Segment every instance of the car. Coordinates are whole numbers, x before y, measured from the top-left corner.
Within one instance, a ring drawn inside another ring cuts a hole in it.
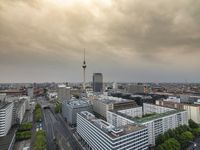
[[[23,150],[30,150],[30,147],[24,147]]]

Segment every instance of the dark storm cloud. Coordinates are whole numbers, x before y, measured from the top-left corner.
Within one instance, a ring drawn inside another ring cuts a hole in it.
[[[100,1],[96,0],[18,0],[0,0],[0,69],[7,69],[0,80],[1,82],[8,81],[5,74],[19,74],[16,70],[37,71],[45,70],[44,74],[49,74],[49,78],[36,78],[30,74],[22,77],[29,81],[43,81],[44,79],[51,80],[69,80],[73,81],[80,80],[81,73],[80,66],[82,62],[82,55],[83,48],[86,48],[88,64],[88,74],[95,72],[101,71],[105,73],[108,80],[116,79],[121,81],[126,80],[130,81],[139,80],[146,81],[154,79],[148,76],[149,68],[154,68],[154,75],[159,76],[162,81],[164,74],[170,74],[166,81],[177,80],[187,77],[190,74],[198,74],[197,69],[200,64],[199,55],[200,57],[200,27],[200,1],[194,0],[179,0],[175,1],[171,0],[156,0],[152,1],[144,0],[104,0]],[[56,73],[51,77],[51,73],[55,72],[62,72],[60,76],[56,77]],[[12,79],[21,81],[20,77]],[[133,77],[134,71],[139,71],[139,75],[137,72]],[[185,73],[186,67],[190,73]],[[73,74],[79,74],[74,78]],[[198,77],[192,80],[199,80]]]

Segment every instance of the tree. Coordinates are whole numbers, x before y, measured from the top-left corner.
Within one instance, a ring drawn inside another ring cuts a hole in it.
[[[191,119],[190,119],[188,123],[189,123],[189,127],[193,129],[195,128],[199,128],[199,125]]]
[[[182,149],[186,149],[184,148],[188,146],[188,142],[193,140],[194,136],[193,135],[190,131],[186,131],[182,133],[180,137],[180,141],[181,143]]]
[[[158,145],[162,144],[165,140],[165,138],[163,134],[160,134],[156,139],[156,145]]]
[[[194,128],[196,129],[192,129],[192,132],[195,137],[199,136],[200,134],[200,128]]]
[[[167,146],[168,145],[169,146],[168,150],[170,149],[173,150],[180,150],[181,147],[179,142],[174,138],[171,138],[169,139],[165,142]]]

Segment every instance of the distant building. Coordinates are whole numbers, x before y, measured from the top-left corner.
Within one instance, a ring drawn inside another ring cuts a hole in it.
[[[174,102],[168,101],[156,100],[156,104],[161,106],[173,108],[182,110],[186,110],[188,115],[188,119],[191,119],[197,123],[200,124],[200,105],[191,104],[181,103]]]
[[[0,101],[4,101],[6,98],[6,93],[0,93]]]
[[[97,119],[94,115],[86,111],[77,114],[77,131],[80,136],[86,143],[88,149],[97,150],[101,149],[102,150],[129,150],[127,149],[134,150],[147,150],[148,148],[148,137],[147,128],[144,126],[132,124],[128,124],[124,126],[118,127],[116,127],[109,123],[101,119]]]
[[[10,129],[12,125],[12,115],[13,107],[13,103],[10,103],[0,102],[0,137],[5,136],[6,136]]]
[[[134,100],[128,100],[120,98],[108,96],[102,96],[102,97],[97,99],[93,101],[93,107],[94,111],[103,117],[106,118],[106,114],[108,110],[119,109],[121,108],[122,109],[133,107],[137,105]]]
[[[182,110],[178,110],[170,108],[144,103],[143,108],[139,107],[140,108],[136,107],[129,110],[109,110],[107,113],[107,122],[117,127],[120,126],[130,124],[145,125],[148,129],[148,144],[151,145],[155,145],[155,140],[158,136],[159,135],[164,133],[170,129],[173,129],[181,125],[188,124],[187,111]]]
[[[93,92],[98,93],[103,93],[103,77],[102,73],[94,73],[93,76]]]
[[[68,124],[72,125],[72,126],[76,125],[77,117],[77,113],[81,112],[82,111],[92,111],[92,108],[91,103],[90,105],[87,101],[81,100],[73,100],[69,101],[64,101],[62,104],[62,113],[63,117],[67,120]]]
[[[34,88],[28,88],[27,91],[27,95],[31,98],[35,97],[34,96]]]
[[[200,96],[191,95],[187,94],[182,94],[181,93],[180,98],[181,103],[193,103],[197,101],[199,98],[200,100]]]
[[[127,87],[127,93],[134,94],[143,94],[148,93],[148,87],[144,85],[140,84],[129,84]]]
[[[66,87],[66,85],[58,85],[57,94],[58,92],[58,99],[61,103],[62,102],[66,100],[70,100],[71,98],[71,96],[70,87]]]
[[[170,96],[166,99],[162,99],[165,101],[168,101],[173,102],[180,103],[181,99],[176,97]]]

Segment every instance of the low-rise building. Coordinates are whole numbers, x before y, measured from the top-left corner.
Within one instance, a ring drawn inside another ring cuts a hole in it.
[[[133,124],[128,124],[124,126],[118,127],[116,127],[109,123],[101,119],[97,119],[94,115],[86,111],[77,114],[77,132],[86,143],[89,149],[96,150],[100,150],[98,149],[105,150],[144,150],[148,149],[148,136],[147,129],[145,126]]]

